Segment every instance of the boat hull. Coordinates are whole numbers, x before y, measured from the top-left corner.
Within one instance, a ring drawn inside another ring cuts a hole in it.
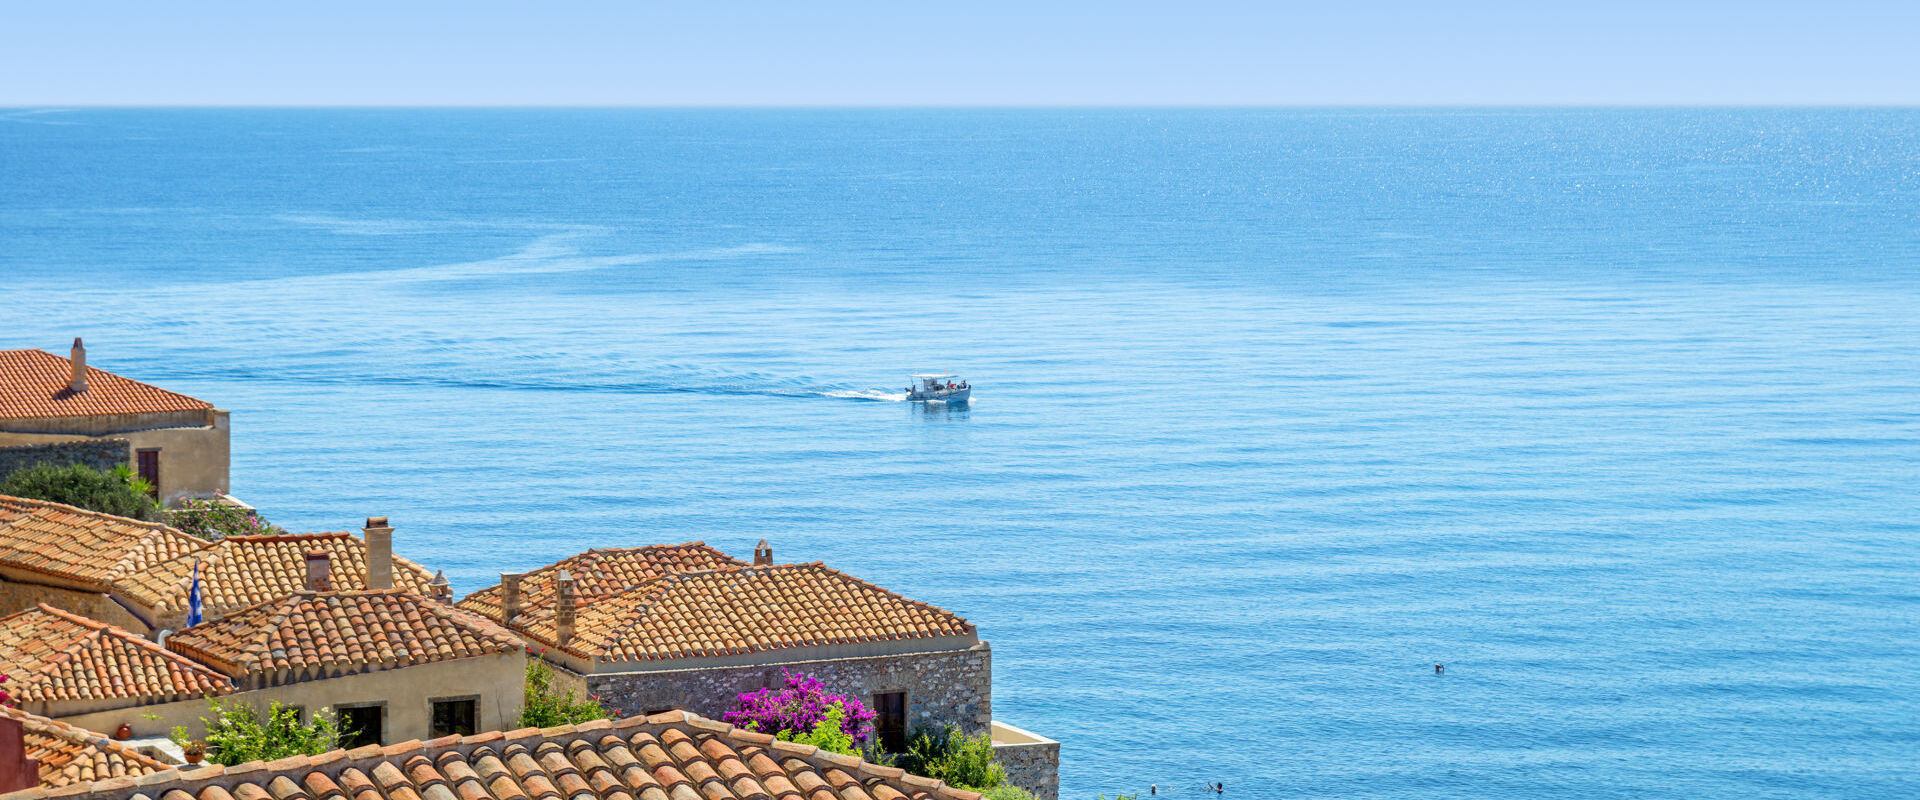
[[[958,404],[966,403],[970,400],[971,386],[949,392],[929,393],[914,392],[909,394],[908,400],[915,402]]]

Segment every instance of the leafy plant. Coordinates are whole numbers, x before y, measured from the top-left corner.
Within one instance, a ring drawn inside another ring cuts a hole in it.
[[[203,743],[190,740],[184,727],[174,727],[169,738],[184,749],[199,743],[213,763],[231,766],[256,760],[271,760],[297,755],[316,755],[337,748],[339,740],[337,723],[331,711],[323,708],[316,712],[312,722],[302,724],[299,709],[273,701],[264,720],[252,707],[239,702],[225,703],[215,699],[210,706],[211,717],[202,717],[208,731]]]
[[[61,503],[103,513],[143,520],[158,520],[159,506],[151,496],[154,487],[122,463],[105,472],[80,464],[58,465],[42,464],[13,472],[0,481],[0,493]]]
[[[982,793],[984,800],[1035,800],[1034,796],[1024,789],[1009,783],[1002,784],[988,789]]]
[[[736,709],[723,714],[723,720],[747,729],[778,736],[783,733],[810,735],[833,710],[839,710],[840,729],[856,746],[866,743],[872,738],[875,713],[853,697],[828,693],[819,679],[804,674],[783,671],[785,686],[736,695]]]
[[[184,532],[212,542],[230,536],[271,534],[281,531],[252,509],[235,506],[208,499],[189,499],[166,513],[168,524]]]
[[[812,745],[827,751],[846,755],[862,756],[862,752],[852,736],[844,731],[844,710],[840,707],[836,706],[828,710],[825,716],[811,731],[803,733],[788,731],[782,731],[776,734],[776,738],[801,744]]]
[[[1005,771],[995,760],[990,736],[966,737],[957,726],[950,725],[943,728],[917,728],[908,744],[908,751],[899,755],[896,765],[911,773],[942,780],[950,785],[974,791],[986,791],[1005,783]]]
[[[523,727],[545,728],[611,718],[611,714],[600,703],[598,697],[578,698],[572,692],[557,689],[554,685],[556,675],[553,668],[530,652],[525,678],[524,704],[519,724]]]

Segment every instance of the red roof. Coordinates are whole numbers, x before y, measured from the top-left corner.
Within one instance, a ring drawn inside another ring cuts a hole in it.
[[[126,775],[50,789],[32,798],[157,798],[161,800],[420,800],[546,800],[550,798],[597,798],[617,800],[979,800],[979,794],[886,766],[749,731],[675,710],[646,717],[406,742],[225,767],[217,765],[140,775],[129,769]]]
[[[86,392],[70,392],[71,366],[69,359],[37,349],[0,350],[0,419],[62,417],[206,410],[215,408],[210,403],[117,375],[95,367],[88,367]]]

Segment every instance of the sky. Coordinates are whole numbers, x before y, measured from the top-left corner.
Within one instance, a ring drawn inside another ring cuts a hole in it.
[[[201,2],[0,0],[0,106],[901,106],[1634,105],[1920,105],[1920,1],[1724,2],[1401,0],[1291,2],[951,2],[799,0],[777,3],[520,2]]]

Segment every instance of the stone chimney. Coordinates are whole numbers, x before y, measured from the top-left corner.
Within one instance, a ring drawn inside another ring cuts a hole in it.
[[[773,559],[771,545],[764,539],[760,539],[754,550],[754,557],[753,564],[756,566],[769,566],[773,564]]]
[[[374,590],[393,589],[392,548],[392,538],[393,528],[388,525],[388,519],[383,516],[367,518],[363,533],[367,551],[366,555],[367,565],[366,588]]]
[[[331,557],[329,552],[322,550],[310,550],[305,553],[306,577],[306,590],[314,592],[326,592],[332,590],[331,579]]]
[[[525,573],[501,573],[502,601],[502,622],[511,622],[521,613],[523,600],[521,585]]]
[[[575,634],[575,589],[573,577],[565,570],[559,570],[555,580],[556,590],[555,625],[557,644],[564,646],[568,644]]]
[[[69,390],[73,393],[82,393],[87,391],[88,368],[86,362],[86,352],[81,337],[75,337],[70,354],[71,372]]]
[[[450,599],[452,595],[450,583],[444,574],[444,570],[437,570],[429,585],[429,594],[434,597],[446,599]]]
[[[24,727],[21,720],[8,716],[0,716],[0,794],[35,788],[39,785],[37,760],[28,758],[24,738]]]

